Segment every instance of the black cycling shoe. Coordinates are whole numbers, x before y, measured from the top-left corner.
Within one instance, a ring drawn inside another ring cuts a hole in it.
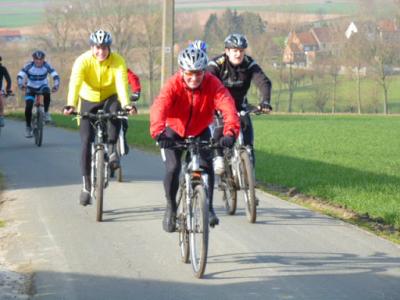
[[[215,213],[214,209],[211,208],[209,211],[209,223],[210,227],[214,227],[219,224],[219,220]]]
[[[163,227],[164,231],[169,232],[175,232],[176,230],[176,212],[169,206],[167,206],[164,216],[163,221]]]
[[[79,202],[82,206],[86,206],[92,204],[90,192],[86,191],[88,190],[82,189],[80,194],[80,198]]]

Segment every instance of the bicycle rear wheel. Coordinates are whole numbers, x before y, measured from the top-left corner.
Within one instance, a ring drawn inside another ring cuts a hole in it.
[[[193,193],[192,206],[190,210],[191,218],[191,230],[189,236],[190,246],[191,262],[193,270],[195,277],[200,278],[204,275],[205,270],[207,261],[208,246],[209,234],[209,227],[208,204],[206,191],[203,185],[199,184],[194,187]]]
[[[122,159],[121,150],[121,141],[119,138],[116,147],[116,149],[118,156],[120,160],[120,167],[114,171],[116,176],[116,178],[118,182],[122,182],[123,180],[123,176],[121,160]]]
[[[180,185],[177,196],[177,203],[178,207],[177,212],[177,216],[179,236],[179,243],[181,258],[182,262],[187,263],[189,262],[189,237],[187,227],[186,217],[188,212],[187,208],[186,197],[186,191],[184,185]]]
[[[104,156],[104,149],[100,148],[102,149],[97,149],[95,152],[95,172],[96,170],[95,177],[96,175],[95,186],[96,210],[96,221],[100,222],[102,221],[103,209],[103,204],[104,182],[105,167]]]
[[[232,167],[229,162],[225,159],[225,171],[223,175],[221,177],[221,184],[220,186],[222,190],[223,194],[223,200],[225,209],[227,214],[230,215],[234,215],[236,211],[237,205],[237,192],[232,172]]]
[[[248,153],[246,150],[240,151],[240,168],[241,176],[243,179],[244,187],[243,187],[246,214],[247,218],[250,223],[255,223],[256,219],[256,208],[255,185],[255,180],[253,171],[253,167]]]

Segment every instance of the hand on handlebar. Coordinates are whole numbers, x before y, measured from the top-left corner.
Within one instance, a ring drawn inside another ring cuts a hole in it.
[[[135,102],[138,100],[139,100],[140,96],[140,92],[133,92],[130,97],[130,101]]]
[[[131,104],[125,106],[124,109],[125,110],[130,114],[128,115],[134,115],[138,113],[137,108],[135,104],[135,103],[132,102]]]
[[[75,111],[75,107],[73,106],[64,106],[63,110],[63,114],[66,115],[70,115],[74,113]]]
[[[269,102],[265,101],[261,101],[259,105],[258,106],[258,110],[262,113],[270,113],[268,112],[272,111],[272,107]]]
[[[167,136],[163,133],[162,133],[158,135],[156,139],[157,142],[161,149],[162,148],[169,148],[175,145],[176,144],[174,140],[170,137]]]
[[[53,93],[57,92],[59,87],[57,86],[53,86],[51,90],[52,94]]]
[[[235,137],[231,135],[225,135],[221,137],[219,141],[220,146],[223,147],[232,148],[235,142]]]

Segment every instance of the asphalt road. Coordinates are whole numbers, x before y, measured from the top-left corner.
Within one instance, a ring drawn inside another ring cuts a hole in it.
[[[209,258],[204,280],[192,277],[191,266],[180,262],[177,233],[169,234],[162,231],[161,222],[165,204],[163,195],[162,178],[164,169],[159,156],[133,150],[123,161],[126,183],[112,182],[105,192],[105,208],[104,223],[95,222],[95,207],[81,207],[78,203],[81,181],[79,167],[79,133],[51,127],[45,128],[44,144],[41,148],[35,146],[32,139],[25,139],[23,122],[7,120],[0,137],[0,169],[6,176],[7,190],[4,196],[9,200],[0,214],[3,219],[11,220],[17,225],[18,240],[10,245],[7,258],[12,263],[30,265],[34,272],[34,299],[270,299],[338,300],[343,299],[400,299],[400,247],[343,222],[318,214],[259,191],[260,203],[256,225],[247,223],[241,200],[236,216],[225,216],[220,196],[217,192],[215,201],[221,224],[210,232]]]

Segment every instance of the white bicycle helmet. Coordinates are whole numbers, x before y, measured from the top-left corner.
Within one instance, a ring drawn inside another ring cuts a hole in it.
[[[208,58],[207,54],[203,51],[199,49],[189,46],[189,47],[181,51],[178,56],[178,63],[180,67],[184,70],[196,71],[205,70],[207,66],[208,62]]]
[[[106,31],[100,29],[90,34],[90,44],[93,45],[104,46],[102,45],[109,46],[112,44],[112,39],[111,34]]]

